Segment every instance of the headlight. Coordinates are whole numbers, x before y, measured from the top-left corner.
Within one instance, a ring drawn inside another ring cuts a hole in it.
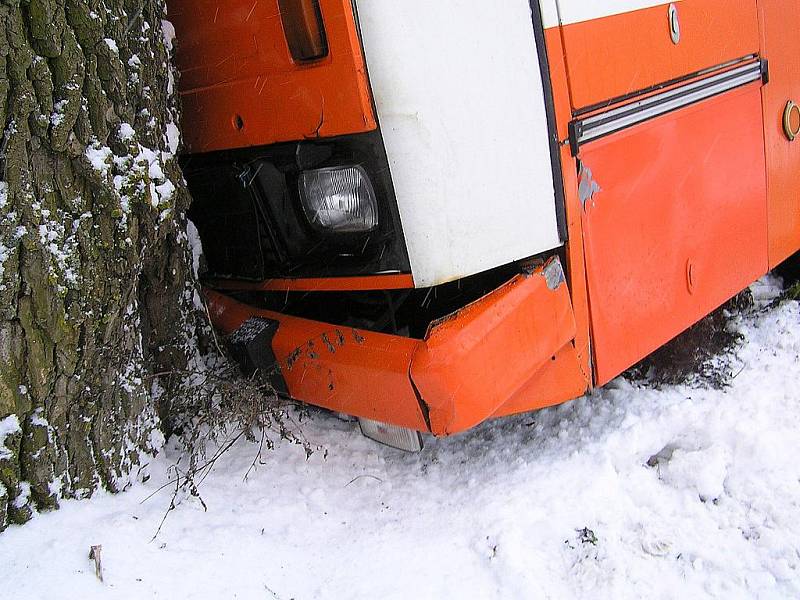
[[[376,197],[371,183],[364,169],[358,165],[352,166],[317,169],[303,172],[299,180],[299,187],[305,214],[312,225],[331,232],[344,233],[363,233],[371,231],[378,226],[378,213]]]

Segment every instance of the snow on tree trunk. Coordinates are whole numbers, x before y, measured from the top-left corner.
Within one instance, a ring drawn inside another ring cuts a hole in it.
[[[185,212],[189,201],[175,157],[179,139],[170,60],[172,28],[166,19],[164,0],[0,0],[0,229],[0,528],[29,519],[33,511],[57,507],[60,498],[85,497],[100,487],[114,491],[123,489],[161,442],[156,404],[165,405],[180,389],[180,379],[159,374],[184,368],[192,358],[197,300],[187,244]]]

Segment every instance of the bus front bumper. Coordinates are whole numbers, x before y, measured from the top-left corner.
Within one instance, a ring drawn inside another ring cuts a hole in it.
[[[555,258],[533,272],[518,275],[484,297],[432,324],[423,340],[339,326],[255,308],[216,291],[204,290],[213,324],[226,335],[235,337],[245,327],[252,327],[254,319],[270,325],[270,334],[259,343],[271,345],[266,355],[273,358],[286,394],[296,400],[369,420],[441,436],[459,433],[493,417],[523,412],[555,404],[583,395],[589,384],[589,375],[582,367],[574,343],[576,324],[561,263]]]

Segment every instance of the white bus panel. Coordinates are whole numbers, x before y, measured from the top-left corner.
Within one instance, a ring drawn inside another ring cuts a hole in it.
[[[474,274],[560,246],[542,81],[529,0],[506,0],[500,5],[482,0],[358,0],[357,4],[368,71],[391,170],[415,284],[423,288]]]

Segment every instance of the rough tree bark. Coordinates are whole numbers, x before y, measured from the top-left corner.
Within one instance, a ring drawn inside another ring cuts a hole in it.
[[[127,485],[145,459],[159,444],[156,400],[168,401],[181,385],[158,374],[184,368],[193,356],[196,300],[186,233],[185,212],[189,202],[174,155],[178,145],[177,116],[169,54],[171,44],[163,0],[0,0],[0,251],[0,528],[29,519],[33,510],[55,508],[61,498],[87,496],[100,487],[116,491]]]

